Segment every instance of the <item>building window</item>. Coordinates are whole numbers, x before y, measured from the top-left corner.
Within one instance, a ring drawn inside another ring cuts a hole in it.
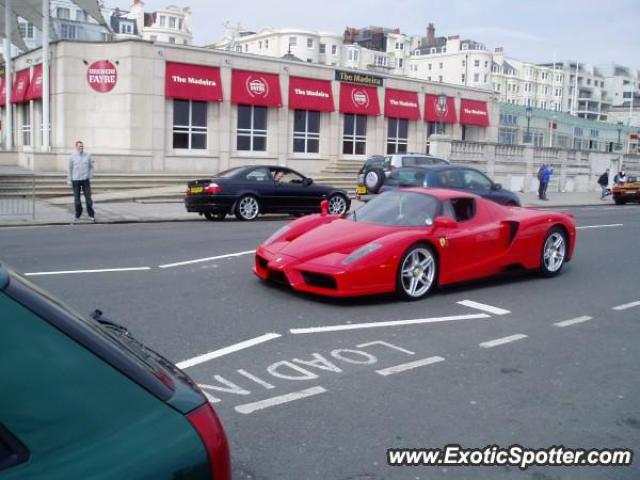
[[[81,22],[85,22],[87,21],[87,17],[85,12],[82,10],[76,10],[76,21]]]
[[[238,111],[237,134],[237,151],[266,151],[267,139],[267,115],[268,111],[267,107],[256,106],[238,105]]]
[[[174,29],[176,28],[176,18],[174,17],[169,17],[169,28]]]
[[[245,53],[248,52],[248,44],[244,44],[244,51]]]
[[[266,40],[264,41],[265,49],[269,48],[269,40]]]
[[[486,84],[488,81],[488,74],[484,74],[484,83]]]
[[[307,48],[313,48],[313,45],[314,43],[312,38],[307,38]]]
[[[258,44],[258,48],[261,49],[262,49],[262,41],[259,41]]]
[[[332,55],[336,55],[337,53],[337,45],[332,45],[331,48]]]
[[[358,61],[359,59],[359,54],[358,50],[354,49],[350,49],[349,51],[348,58],[350,61]]]
[[[398,60],[398,66],[399,68],[403,68],[403,60],[402,58]]]
[[[70,8],[58,7],[56,9],[56,17],[60,19],[64,19],[69,20],[70,18]]]
[[[173,149],[203,150],[207,148],[207,103],[199,101],[181,100],[173,100]]]
[[[475,61],[474,59],[474,67],[479,67],[480,65],[480,60],[476,59]]]
[[[366,149],[367,115],[345,114],[344,119],[343,150],[343,154],[352,155],[365,155]]]
[[[60,29],[61,37],[62,39],[69,40],[75,40],[77,32],[76,31],[76,26],[71,24],[61,23],[60,25],[61,31]]]
[[[237,45],[236,48],[236,52],[242,52],[242,47],[241,45]]]
[[[133,32],[133,27],[131,23],[126,22],[122,22],[121,24],[120,22],[120,32],[118,33],[125,34],[132,34]]]
[[[294,115],[293,150],[296,153],[319,153],[320,124],[320,111],[299,110],[295,110]]]
[[[462,74],[461,75],[461,83],[464,84],[465,84],[465,82],[466,78],[464,73]]]
[[[389,118],[388,121],[387,146],[387,154],[405,153],[407,152],[408,136],[408,119]]]
[[[24,22],[19,22],[18,25],[19,31],[21,36],[26,39],[32,39],[33,37],[33,24]]]
[[[297,37],[293,36],[291,37],[289,37],[289,46],[296,46],[297,44]]]
[[[166,17],[161,15],[159,18],[160,24],[159,22],[160,27],[165,27],[166,25]]]
[[[326,44],[322,43],[320,43],[319,46],[319,53],[321,54],[325,54],[326,52]]]
[[[439,64],[439,68],[442,69],[443,69],[443,64],[441,61]]]
[[[30,110],[30,106],[29,102],[22,104],[22,142],[23,146],[31,146],[31,125]]]
[[[479,82],[479,75],[480,74],[476,73],[474,75],[474,82]]]
[[[157,41],[157,35],[151,35],[150,38],[151,41],[153,42]]]
[[[441,84],[443,81],[443,77],[441,75],[438,77],[438,80]]]
[[[169,43],[174,44],[175,44],[175,37],[169,37]]]
[[[533,138],[533,143],[535,147],[543,147],[544,145],[544,134],[539,132],[535,132],[532,134]]]
[[[428,69],[428,70],[432,70],[432,64],[430,63],[427,65]]]
[[[183,22],[182,18],[181,20],[180,18],[178,21],[178,30],[182,30]]]
[[[510,145],[517,144],[517,129],[513,128],[499,128],[499,132],[498,142],[502,144],[506,144]]]
[[[466,66],[466,61],[463,59],[461,62],[463,67]]]

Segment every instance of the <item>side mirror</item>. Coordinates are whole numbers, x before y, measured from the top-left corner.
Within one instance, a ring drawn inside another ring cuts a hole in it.
[[[309,185],[313,184],[313,179],[308,177],[305,177],[303,181],[303,185],[305,186],[309,186]]]
[[[447,229],[453,229],[458,228],[458,222],[454,219],[450,217],[444,216],[440,216],[435,219],[434,224],[434,228]]]
[[[499,183],[494,183],[491,188],[492,190],[497,191],[501,190],[502,189],[502,185]]]

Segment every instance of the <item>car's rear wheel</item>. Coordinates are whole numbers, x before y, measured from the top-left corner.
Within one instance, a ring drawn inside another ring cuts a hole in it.
[[[337,193],[328,196],[328,213],[332,215],[341,215],[347,212],[348,199],[344,195]]]
[[[377,193],[382,185],[384,181],[385,177],[384,171],[380,168],[374,168],[369,170],[364,173],[364,183],[368,191],[372,193]]]
[[[205,212],[204,215],[207,220],[212,221],[222,221],[226,218],[226,213],[222,212]]]
[[[253,220],[258,216],[260,209],[260,205],[256,197],[252,195],[243,195],[238,201],[236,205],[235,212],[235,216],[240,220],[245,221],[249,221]]]
[[[437,259],[431,248],[425,244],[417,244],[412,247],[403,255],[398,272],[396,289],[399,297],[404,300],[418,300],[427,296],[434,286],[436,282],[438,265]]]
[[[550,230],[545,238],[541,254],[541,258],[540,271],[543,276],[550,277],[557,275],[564,265],[566,257],[568,245],[566,235],[560,227],[555,227]]]

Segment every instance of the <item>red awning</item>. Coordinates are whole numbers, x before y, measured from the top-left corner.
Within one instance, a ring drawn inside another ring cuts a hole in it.
[[[289,82],[289,109],[313,110],[317,111],[332,112],[335,110],[331,86],[331,82],[327,80],[321,80],[298,77],[290,77]]]
[[[29,68],[18,72],[17,72],[14,84],[13,85],[11,102],[15,104],[25,102],[25,96],[29,86],[30,74]]]
[[[25,96],[25,101],[41,99],[43,92],[43,75],[42,64],[39,64],[34,67],[32,78]]]
[[[0,82],[0,106],[4,106],[6,103],[6,87],[5,76],[2,76]]]
[[[203,101],[212,102],[222,101],[223,97],[219,68],[208,66],[166,62],[165,87],[165,97],[178,99]]]
[[[392,117],[413,120],[420,120],[420,114],[418,100],[418,96],[416,92],[412,92],[389,89],[385,90],[385,100],[384,115],[387,117]]]
[[[341,83],[340,88],[340,112],[345,113],[360,114],[372,116],[376,116],[380,114],[380,107],[376,87],[357,85],[358,84]]]
[[[427,94],[425,97],[425,112],[424,117],[426,122],[440,122],[440,117],[438,111],[438,95]],[[446,124],[456,124],[457,118],[453,97],[447,96],[445,108],[442,118],[442,122]]]
[[[489,120],[486,102],[475,101],[466,99],[461,99],[461,108],[460,123],[463,125],[480,126],[485,127],[489,126]]]
[[[239,104],[272,107],[281,107],[282,101],[279,79],[279,75],[266,73],[248,71],[232,70],[232,89],[231,100],[233,104]]]

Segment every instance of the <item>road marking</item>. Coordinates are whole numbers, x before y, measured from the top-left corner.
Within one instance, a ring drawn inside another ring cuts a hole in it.
[[[589,229],[606,228],[621,227],[625,225],[623,224],[606,224],[602,225],[597,225],[581,226],[575,228],[577,229]]]
[[[554,326],[562,328],[576,324],[588,321],[592,319],[592,317],[586,316],[582,316],[576,318],[558,322],[553,324]]]
[[[159,268],[168,268],[199,263],[228,258],[236,257],[255,253],[255,250],[251,250],[249,251],[245,251],[222,255],[191,260],[180,262],[173,263],[169,264],[159,265]]]
[[[410,325],[451,321],[474,319],[491,318],[488,314],[471,314],[469,315],[464,315],[444,317],[439,317],[419,319],[392,321],[374,322],[355,324],[344,324],[340,325],[290,329],[290,334],[301,334],[327,332],[361,329]]]
[[[616,306],[611,309],[619,311],[637,307],[635,306],[640,306],[640,301],[635,301],[629,303]]]
[[[185,369],[237,351],[245,349],[271,340],[277,338],[281,337],[281,335],[276,333],[267,333],[267,334],[240,342],[236,344],[225,347],[221,349],[217,350],[188,359],[181,362],[177,363],[178,368]]]
[[[376,371],[379,375],[386,376],[402,372],[420,367],[429,365],[444,361],[445,359],[439,356],[431,357],[415,361],[394,366],[383,369],[377,370]]]
[[[458,304],[483,311],[497,315],[504,315],[512,313],[508,310],[497,307],[476,302],[469,300],[465,300],[457,302]]]
[[[321,386],[317,386],[303,390],[266,399],[259,401],[236,406],[235,410],[240,413],[245,414],[249,414],[254,412],[260,410],[274,406],[283,404],[327,392],[327,390]]]
[[[493,348],[493,347],[505,344],[527,338],[527,335],[521,334],[518,334],[510,336],[501,338],[485,342],[479,344],[480,347],[485,348]]]
[[[70,274],[93,273],[118,272],[131,271],[147,271],[152,269],[147,266],[144,267],[125,268],[105,269],[81,270],[55,271],[47,272],[32,272],[23,274],[26,276],[34,276],[55,275]]]

